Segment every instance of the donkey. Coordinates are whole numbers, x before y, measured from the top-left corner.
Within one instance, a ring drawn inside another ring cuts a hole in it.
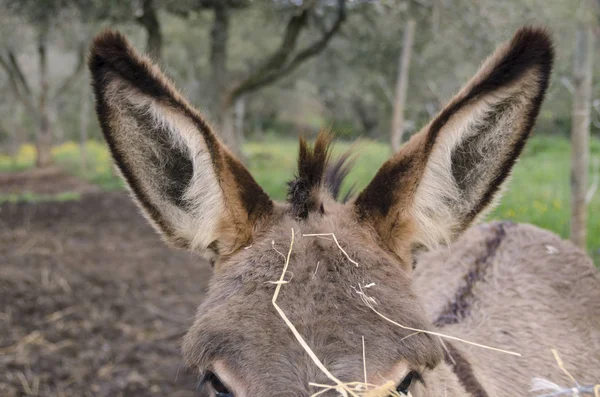
[[[322,132],[312,146],[301,138],[297,175],[290,183],[287,203],[273,202],[245,168],[220,141],[204,118],[184,99],[150,59],[137,53],[122,34],[108,30],[95,37],[89,58],[98,118],[115,162],[141,210],[170,245],[200,253],[215,268],[209,290],[182,345],[187,364],[198,370],[206,393],[219,397],[286,396],[512,396],[528,395],[532,377],[538,376],[568,387],[573,384],[556,363],[550,349],[556,348],[570,373],[582,384],[594,384],[600,376],[600,275],[583,252],[549,233],[528,225],[498,223],[466,229],[492,208],[532,129],[549,82],[554,56],[550,36],[543,28],[522,28],[493,54],[442,111],[381,167],[367,188],[345,202],[338,200],[339,186],[350,165],[345,159],[328,166],[332,137]],[[449,248],[423,254],[418,252],[452,243]],[[472,343],[508,350],[512,355]]]

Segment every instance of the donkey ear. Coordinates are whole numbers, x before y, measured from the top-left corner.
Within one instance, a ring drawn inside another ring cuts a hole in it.
[[[538,28],[521,28],[511,41],[501,46],[483,65],[479,71],[435,118],[406,144],[404,148],[383,165],[367,188],[356,198],[355,207],[360,217],[371,222],[394,252],[421,245],[429,247],[451,242],[477,218],[489,210],[507,178],[529,135],[539,111],[548,84],[553,62],[553,46],[548,31]]]
[[[273,203],[239,161],[221,144],[202,116],[185,101],[156,66],[146,57],[138,55],[123,35],[116,32],[107,31],[95,37],[89,58],[89,67],[92,74],[97,114],[105,137],[115,162],[143,212],[169,243],[179,247],[207,253],[207,247],[222,254],[232,252],[251,239],[255,223],[270,213]]]

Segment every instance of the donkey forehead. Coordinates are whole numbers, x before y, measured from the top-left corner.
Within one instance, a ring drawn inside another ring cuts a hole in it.
[[[414,328],[428,329],[427,321],[422,317],[422,310],[411,290],[409,278],[404,268],[386,254],[372,247],[359,247],[360,239],[352,238],[352,232],[337,227],[335,235],[340,248],[332,236],[305,236],[309,234],[322,234],[310,229],[309,223],[293,225],[295,238],[293,243],[287,273],[276,303],[320,359],[325,362],[329,370],[349,380],[358,380],[363,367],[361,338],[365,339],[367,361],[370,371],[384,373],[397,362],[404,360],[414,367],[434,366],[441,357],[437,343],[424,333],[403,339],[412,333],[387,322],[364,303],[361,294],[371,300],[382,311],[393,314],[394,319]],[[322,377],[273,305],[272,299],[276,286],[275,282],[280,278],[291,243],[291,229],[281,227],[265,236],[239,255],[237,262],[229,264],[214,277],[207,298],[199,310],[197,319],[187,336],[184,351],[191,365],[207,368],[216,360],[224,360],[239,373],[263,372],[267,367],[270,373],[292,373],[305,385]]]

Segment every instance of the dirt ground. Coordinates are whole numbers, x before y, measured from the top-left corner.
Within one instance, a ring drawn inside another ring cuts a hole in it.
[[[18,194],[29,192],[34,192],[37,194],[56,194],[65,192],[84,193],[100,192],[99,188],[82,180],[70,175],[59,167],[48,167],[50,168],[39,169],[35,168],[13,173],[0,173],[0,193],[7,194],[11,193]]]
[[[196,374],[185,369],[179,349],[181,337],[190,325],[196,308],[202,297],[210,275],[210,266],[190,254],[170,249],[165,246],[124,193],[87,193],[80,201],[27,204],[4,204],[0,206],[0,396],[198,396]]]

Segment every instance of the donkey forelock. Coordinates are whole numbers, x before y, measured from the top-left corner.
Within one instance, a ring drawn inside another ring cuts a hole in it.
[[[340,197],[341,187],[353,164],[353,156],[350,150],[340,156],[335,162],[331,163],[331,150],[334,134],[327,130],[323,130],[318,135],[312,148],[303,137],[300,137],[297,177],[288,183],[288,201],[291,206],[291,211],[294,216],[301,219],[305,219],[311,211],[324,211],[320,196],[322,192],[330,194],[335,199],[345,203],[352,193],[352,188],[344,197]]]

